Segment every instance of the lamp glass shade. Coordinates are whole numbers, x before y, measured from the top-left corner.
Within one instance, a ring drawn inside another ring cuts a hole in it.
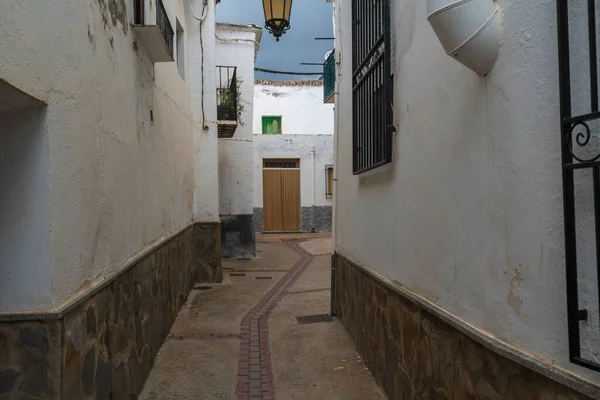
[[[263,5],[265,16],[265,26],[273,35],[278,40],[290,27],[290,19],[292,4],[292,0],[263,0]]]

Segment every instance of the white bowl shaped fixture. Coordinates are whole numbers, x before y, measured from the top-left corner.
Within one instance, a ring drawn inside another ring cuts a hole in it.
[[[427,18],[447,54],[478,74],[485,75],[492,69],[497,58],[501,30],[499,12],[493,0],[427,0]]]

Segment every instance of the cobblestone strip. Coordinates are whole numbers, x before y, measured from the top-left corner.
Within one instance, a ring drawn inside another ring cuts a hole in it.
[[[270,400],[275,398],[272,367],[269,345],[267,320],[270,313],[285,294],[285,290],[293,284],[312,261],[314,257],[295,242],[286,240],[281,241],[298,253],[302,257],[249,312],[243,318],[241,324],[241,339],[236,390],[237,400],[253,400],[257,399]]]

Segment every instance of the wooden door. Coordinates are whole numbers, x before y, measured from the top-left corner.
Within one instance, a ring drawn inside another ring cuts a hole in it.
[[[301,231],[300,199],[300,177],[299,160],[271,160],[267,159],[264,162],[263,179],[264,231]]]

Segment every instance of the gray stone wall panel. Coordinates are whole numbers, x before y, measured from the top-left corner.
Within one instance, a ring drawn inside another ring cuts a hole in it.
[[[39,321],[20,320],[17,315],[0,324],[0,399],[79,399],[86,398],[109,399],[133,398],[140,393],[162,343],[197,279],[212,281],[222,281],[221,260],[221,235],[219,222],[199,222],[186,229],[137,261],[107,284],[93,291],[76,306],[62,314],[49,313],[45,320],[42,313]]]

